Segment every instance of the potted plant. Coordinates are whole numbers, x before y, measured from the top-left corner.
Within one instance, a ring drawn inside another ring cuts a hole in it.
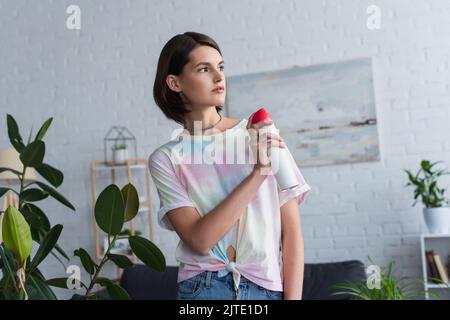
[[[121,143],[123,144],[117,144],[112,147],[113,155],[113,162],[117,164],[124,164],[129,158],[128,149],[126,145],[126,144]]]
[[[394,274],[393,269],[394,261],[390,261],[387,268],[381,268],[375,264],[369,256],[369,261],[371,264],[367,269],[369,275],[365,282],[356,282],[348,281],[332,285],[333,291],[332,295],[341,296],[353,300],[412,300],[421,299],[426,292],[438,300],[442,297],[436,292],[425,290],[416,289],[416,287],[423,285],[423,280],[402,276],[398,276]],[[448,286],[438,279],[435,279],[437,283]]]
[[[439,177],[450,173],[444,170],[438,170],[433,168],[434,166],[442,161],[431,163],[427,160],[423,160],[421,163],[421,167],[418,172],[414,175],[408,170],[403,170],[407,173],[409,181],[406,186],[415,186],[414,197],[415,201],[413,207],[418,202],[420,197],[425,208],[423,208],[424,219],[431,234],[432,233],[446,234],[450,232],[450,212],[449,201],[444,195],[446,190],[437,186]]]

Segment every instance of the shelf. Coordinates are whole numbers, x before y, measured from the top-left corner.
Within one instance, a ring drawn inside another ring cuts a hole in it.
[[[450,238],[450,234],[421,234],[421,237],[424,238]]]
[[[426,255],[425,256],[426,251],[433,250],[435,254],[439,255],[446,273],[448,273],[449,269],[450,257],[450,234],[436,234],[424,233],[420,235],[420,249],[422,269],[422,274],[423,284],[425,291],[425,299],[430,299],[432,290],[437,290],[450,289],[450,283],[435,283],[431,282],[430,277],[431,273],[429,269],[429,264]],[[450,294],[448,294],[448,291],[443,291],[439,293],[439,296],[444,295],[446,299],[450,298]]]
[[[450,284],[439,284],[429,283],[425,283],[426,288],[431,289],[448,289],[446,288],[450,289]]]
[[[143,164],[138,164],[130,165],[122,164],[124,165],[99,166],[98,166],[94,169],[97,171],[105,171],[115,169],[125,169],[130,168],[132,169],[137,168],[141,168],[146,169],[147,167],[147,166]]]

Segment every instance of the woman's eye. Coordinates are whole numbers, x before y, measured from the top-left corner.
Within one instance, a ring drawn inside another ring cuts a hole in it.
[[[205,67],[200,69],[197,71],[201,71],[206,70],[207,72],[208,68],[209,67]],[[224,66],[220,66],[220,68],[219,66],[220,70],[224,71],[222,70],[224,70]]]

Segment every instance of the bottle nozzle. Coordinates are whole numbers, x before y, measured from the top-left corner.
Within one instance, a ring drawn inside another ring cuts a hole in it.
[[[260,109],[256,111],[253,115],[252,120],[252,124],[253,124],[260,121],[267,120],[272,120],[270,115],[264,108],[260,108]]]

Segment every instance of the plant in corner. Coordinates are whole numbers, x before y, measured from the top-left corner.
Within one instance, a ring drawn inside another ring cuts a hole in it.
[[[332,286],[336,291],[331,295],[337,295],[344,296],[353,300],[409,300],[419,299],[426,292],[438,299],[440,299],[439,293],[434,292],[414,289],[414,285],[423,285],[423,280],[404,277],[398,277],[394,275],[393,270],[394,261],[391,261],[386,269],[382,269],[374,264],[370,257],[369,256],[370,265],[378,268],[371,270],[376,271],[370,275],[366,281],[358,283],[348,281],[342,283],[338,283]]]
[[[37,266],[51,253],[59,260],[58,256],[52,251],[55,249],[68,260],[67,254],[56,244],[64,226],[58,224],[51,228],[46,214],[32,203],[47,198],[49,195],[75,211],[73,205],[53,188],[36,180],[24,186],[24,178],[27,167],[33,167],[48,181],[57,188],[63,181],[63,173],[43,162],[45,151],[45,145],[42,139],[51,123],[52,118],[46,121],[37,134],[35,140],[31,143],[31,133],[26,146],[23,142],[17,124],[13,117],[7,115],[8,133],[11,143],[20,154],[20,159],[23,165],[23,171],[19,172],[10,168],[0,168],[0,172],[10,171],[17,175],[20,181],[20,191],[18,192],[10,188],[0,188],[0,198],[9,191],[16,193],[19,198],[18,208],[9,205],[5,212],[0,211],[1,216],[3,241],[0,245],[0,267],[2,271],[2,277],[0,281],[0,299],[57,299],[50,286],[69,288],[73,280],[77,280],[86,291],[84,295],[74,294],[73,299],[99,299],[92,291],[95,284],[105,286],[112,298],[123,299],[129,298],[125,290],[113,281],[99,276],[103,265],[109,260],[114,262],[120,269],[134,264],[125,256],[111,254],[109,247],[98,265],[93,262],[86,250],[82,248],[75,250],[74,254],[79,257],[83,266],[89,275],[90,283],[86,286],[79,279],[61,278],[46,280]],[[110,248],[121,231],[124,222],[129,221],[136,216],[139,204],[139,198],[135,188],[132,184],[128,184],[120,190],[116,185],[111,185],[104,189],[98,198],[95,207],[95,219],[100,228],[108,234]],[[148,266],[158,271],[165,271],[165,259],[161,252],[153,243],[146,239],[135,235],[128,237],[129,244],[136,256]],[[33,240],[40,245],[33,258],[30,257]],[[33,183],[41,188],[29,188]]]
[[[404,170],[408,177],[409,182],[404,186],[412,186],[415,188],[414,193],[414,200],[413,207],[418,202],[420,197],[424,207],[423,209],[424,219],[428,228],[431,233],[449,233],[450,229],[450,202],[444,195],[446,190],[438,187],[437,183],[441,176],[450,174],[450,173],[442,169],[435,169],[434,166],[442,161],[431,163],[427,160],[422,160],[420,169],[416,174],[412,174],[409,170]]]
[[[42,274],[36,266],[50,253],[64,265],[62,261],[55,251],[68,261],[68,256],[56,242],[62,229],[62,225],[57,225],[52,228],[46,214],[34,203],[45,199],[50,196],[71,209],[75,210],[74,206],[62,195],[56,190],[63,182],[63,175],[61,171],[44,162],[45,146],[43,139],[53,119],[46,120],[32,141],[32,129],[26,145],[21,137],[18,126],[14,118],[8,114],[7,119],[8,136],[12,145],[19,154],[19,158],[23,166],[22,172],[9,168],[0,168],[0,172],[9,171],[18,177],[19,183],[19,191],[15,190],[9,187],[0,187],[0,198],[8,192],[12,192],[19,197],[18,208],[8,207],[4,212],[0,211],[0,215],[3,215],[3,242],[0,246],[0,265],[3,274],[0,283],[0,299],[15,298],[27,298],[26,285],[30,288],[32,298],[56,298],[44,281]],[[38,181],[33,181],[25,185],[26,169],[32,167],[51,185]],[[38,244],[39,248],[33,260],[30,259],[28,250],[31,250],[32,240]],[[26,284],[23,280],[29,280]]]

